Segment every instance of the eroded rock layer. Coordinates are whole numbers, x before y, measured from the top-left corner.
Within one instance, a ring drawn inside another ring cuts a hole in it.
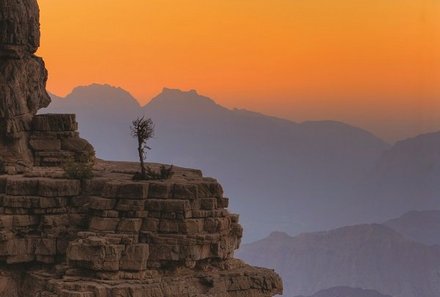
[[[126,296],[271,296],[281,292],[281,280],[273,271],[251,267],[233,258],[234,249],[238,249],[242,234],[242,228],[238,222],[238,216],[228,212],[228,199],[224,197],[221,185],[215,179],[202,177],[201,171],[175,168],[172,179],[164,181],[135,181],[130,180],[137,168],[137,164],[99,162],[96,168],[95,178],[85,182],[63,178],[62,170],[40,168],[23,176],[4,176],[0,178],[0,259],[6,265],[50,265],[44,270],[32,269],[20,279],[37,278],[45,293],[40,296],[85,296],[89,297]]]
[[[0,46],[1,56],[14,57],[19,57],[25,55],[32,54],[36,52],[40,44],[39,8],[36,0],[2,0],[0,3]]]
[[[36,0],[0,0],[0,124],[0,151],[3,161],[10,162],[19,161],[24,166],[32,164],[32,153],[28,146],[28,141],[32,118],[40,108],[45,107],[50,103],[50,98],[45,89],[47,78],[47,72],[43,60],[34,55],[39,46],[40,39],[39,18],[39,10]]]

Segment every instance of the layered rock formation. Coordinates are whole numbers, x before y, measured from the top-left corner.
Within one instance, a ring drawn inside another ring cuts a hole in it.
[[[39,45],[38,8],[36,0],[0,0],[0,96],[1,100],[0,113],[1,132],[0,152],[7,175],[0,176],[0,297],[173,297],[207,296],[218,297],[268,297],[282,292],[282,284],[278,275],[271,270],[249,266],[233,258],[234,250],[238,248],[242,235],[242,228],[238,222],[238,216],[227,212],[228,199],[224,197],[222,188],[215,179],[203,177],[200,171],[174,167],[172,178],[156,181],[133,181],[132,177],[137,170],[138,164],[96,161],[93,179],[67,179],[62,165],[68,160],[79,164],[93,160],[93,147],[78,136],[75,115],[62,114],[36,115],[37,110],[50,103],[45,88],[47,76],[43,61],[33,55]]]
[[[34,283],[25,293],[40,291],[38,296],[55,297],[88,296],[92,297],[129,296],[271,296],[281,292],[282,284],[278,276],[271,270],[251,267],[238,260],[233,259],[233,251],[238,248],[242,234],[237,215],[232,215],[226,209],[229,200],[223,197],[222,187],[213,178],[204,178],[198,170],[174,168],[173,178],[165,181],[135,182],[130,179],[137,168],[136,164],[98,162],[95,173],[97,177],[82,183],[77,180],[64,179],[62,170],[40,168],[23,176],[4,176],[0,178],[0,260],[7,265],[31,265],[32,269],[17,276],[8,271],[5,277],[10,279],[6,288],[24,286],[10,280],[19,279]],[[46,269],[37,268],[43,264],[48,265]]]
[[[79,136],[69,132],[75,132],[71,125],[68,130],[62,130],[58,122],[67,119],[61,115],[35,118],[35,115],[40,108],[47,107],[50,102],[50,98],[45,88],[48,76],[44,61],[40,58],[34,55],[40,45],[39,9],[36,0],[0,0],[0,154],[7,171],[11,172],[28,170],[33,164],[40,165],[47,165],[39,152],[44,151],[54,151],[53,144],[54,138],[61,140],[72,139],[73,142],[78,142]],[[77,158],[80,151],[75,148],[68,155]],[[36,152],[28,143],[32,139],[34,143],[39,142]],[[87,150],[89,154],[93,156],[93,151],[90,145]],[[60,155],[50,157],[55,158]],[[39,129],[44,126],[43,130]]]

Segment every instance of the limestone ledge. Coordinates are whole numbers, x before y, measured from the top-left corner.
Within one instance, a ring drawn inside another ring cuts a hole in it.
[[[61,169],[37,167],[25,175],[0,176],[0,261],[5,265],[44,265],[53,282],[45,281],[48,291],[39,295],[47,297],[60,296],[78,297],[127,296],[272,296],[281,290],[281,281],[273,271],[253,268],[233,259],[234,252],[239,246],[243,230],[238,222],[239,216],[227,211],[229,200],[223,194],[223,189],[215,179],[204,177],[200,171],[174,167],[172,179],[159,181],[133,181],[131,178],[138,168],[136,163],[106,162],[98,160],[95,169],[95,178],[85,181],[65,179]],[[51,273],[57,267],[57,278]],[[206,277],[212,274],[212,281],[207,281]],[[156,169],[159,164],[149,164]],[[234,285],[242,289],[235,291]]]
[[[192,266],[198,261],[210,258],[226,259],[232,256],[234,250],[238,247],[242,234],[242,229],[238,222],[238,216],[230,214],[226,209],[228,205],[228,199],[223,197],[223,189],[214,179],[203,178],[199,172],[176,169],[176,175],[171,181],[137,182],[130,180],[131,174],[123,173],[112,177],[112,172],[97,173],[98,177],[82,183],[78,180],[60,179],[47,177],[7,176],[0,177],[0,258],[9,263],[21,263],[35,261],[45,263],[56,263],[57,258],[67,255],[67,259],[72,266],[98,271],[118,271],[122,269],[142,271],[149,267],[159,267],[166,262],[176,262]],[[129,263],[134,259],[140,260],[134,264]],[[191,179],[185,178],[188,173]]]

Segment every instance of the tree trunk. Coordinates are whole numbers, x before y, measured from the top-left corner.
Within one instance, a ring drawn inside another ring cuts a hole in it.
[[[142,178],[145,178],[146,176],[146,171],[144,161],[144,151],[142,146],[142,142],[140,138],[138,138],[138,152],[140,161],[141,173]]]

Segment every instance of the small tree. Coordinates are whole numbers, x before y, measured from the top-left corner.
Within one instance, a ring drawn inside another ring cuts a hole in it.
[[[154,124],[152,119],[143,117],[137,119],[132,122],[131,131],[133,137],[137,139],[138,143],[138,152],[140,161],[141,173],[141,177],[145,179],[147,174],[147,170],[145,166],[145,162],[146,154],[147,150],[152,150],[147,144],[148,140],[150,140],[154,135]]]

